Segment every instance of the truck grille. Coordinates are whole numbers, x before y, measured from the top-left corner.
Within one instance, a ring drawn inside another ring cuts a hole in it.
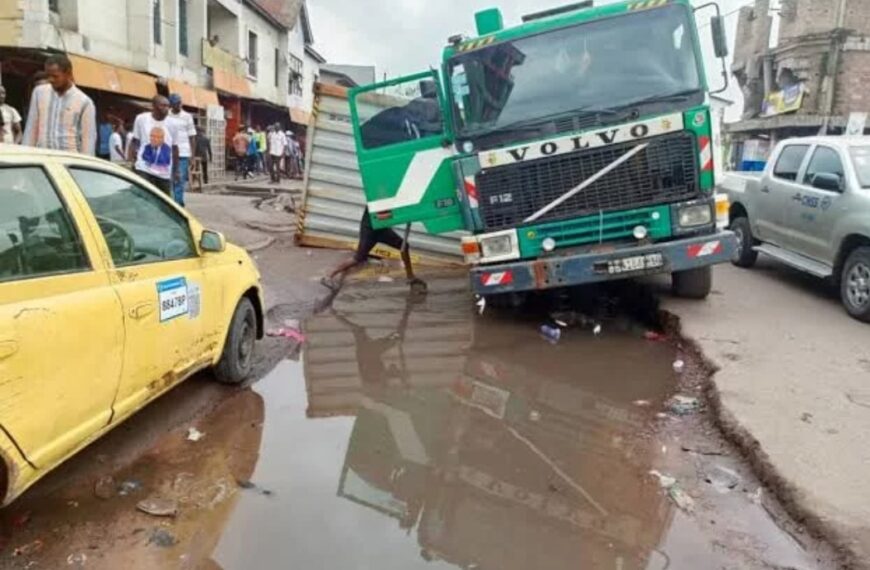
[[[683,132],[647,140],[650,146],[581,192],[542,217],[538,221],[554,221],[573,218],[594,213],[636,208],[697,198],[699,194],[695,139],[691,133]],[[510,165],[482,171],[476,177],[482,219],[487,231],[520,226],[524,220],[621,157],[639,143],[632,142]]]

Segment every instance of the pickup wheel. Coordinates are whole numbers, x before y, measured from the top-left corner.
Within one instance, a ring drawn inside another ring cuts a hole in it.
[[[675,295],[683,298],[703,300],[708,297],[712,289],[712,267],[709,266],[680,272],[672,273],[672,290]]]
[[[745,217],[738,217],[732,221],[730,228],[735,234],[737,238],[737,248],[731,262],[736,266],[746,268],[752,267],[756,262],[758,257],[758,253],[752,249],[755,244],[755,240],[752,235],[749,220]]]
[[[222,355],[214,371],[216,377],[219,382],[227,384],[239,384],[248,378],[252,370],[254,361],[254,351],[257,335],[257,320],[254,306],[248,298],[243,297],[239,302],[235,310],[230,326]]]
[[[841,300],[847,312],[854,318],[866,322],[870,322],[870,247],[857,247],[849,256],[843,268],[841,279]]]

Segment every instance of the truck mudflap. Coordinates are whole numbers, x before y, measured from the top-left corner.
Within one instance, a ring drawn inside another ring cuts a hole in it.
[[[656,274],[684,271],[730,261],[737,247],[737,240],[731,231],[720,231],[716,233],[638,247],[631,246],[608,251],[577,254],[555,255],[535,260],[514,262],[476,267],[471,270],[472,289],[476,294],[485,295],[548,289]]]

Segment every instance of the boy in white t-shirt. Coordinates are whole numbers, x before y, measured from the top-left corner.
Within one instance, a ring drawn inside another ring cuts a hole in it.
[[[135,160],[135,171],[167,195],[172,198],[172,182],[178,178],[178,147],[172,136],[172,129],[166,119],[169,111],[169,102],[166,97],[158,95],[152,101],[152,111],[143,113],[137,116],[134,124],[132,141],[128,153],[128,160]]]
[[[116,120],[113,124],[113,132],[109,139],[109,151],[110,161],[114,163],[121,163],[125,162],[125,143],[122,134],[122,123]]]

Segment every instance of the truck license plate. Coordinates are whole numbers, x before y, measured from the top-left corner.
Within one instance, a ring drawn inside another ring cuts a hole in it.
[[[660,268],[664,266],[664,257],[659,253],[644,255],[625,258],[609,261],[607,269],[609,274],[613,275],[636,272]]]

